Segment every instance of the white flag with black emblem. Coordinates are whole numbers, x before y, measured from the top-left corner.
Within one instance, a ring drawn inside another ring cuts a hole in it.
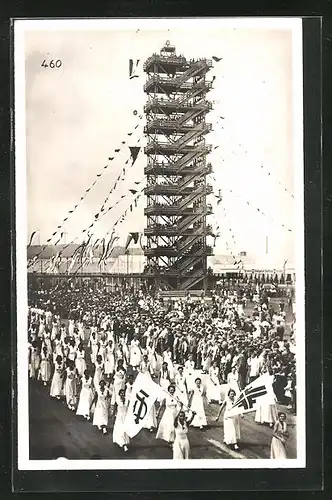
[[[273,377],[268,374],[264,374],[245,387],[244,389],[235,400],[233,405],[226,414],[230,417],[237,415],[256,410],[259,406],[265,405],[274,404],[276,400],[272,385]]]
[[[164,392],[160,386],[154,382],[148,374],[139,373],[133,385],[128,408],[124,424],[125,433],[130,437],[134,437],[140,430],[143,426],[145,421],[148,417],[154,403]]]

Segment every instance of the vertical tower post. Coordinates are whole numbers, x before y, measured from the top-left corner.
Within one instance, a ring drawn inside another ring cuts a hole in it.
[[[207,113],[212,109],[212,103],[206,100],[206,96],[213,84],[205,79],[212,66],[212,61],[206,59],[188,60],[182,55],[176,55],[176,48],[167,42],[158,54],[153,54],[144,64],[147,80],[143,88],[147,95],[147,102],[144,108],[146,116],[146,125],[144,131],[147,137],[147,145],[144,150],[147,156],[147,165],[145,169],[147,184],[145,191],[147,205],[144,212],[147,218],[145,233],[147,240],[145,251],[148,272],[155,276],[156,282],[163,282],[169,289],[184,290],[205,288],[207,273],[207,256],[212,254],[212,247],[208,246],[206,240],[207,235],[212,234],[212,228],[206,221],[207,216],[212,213],[212,206],[207,203],[207,197],[212,191],[212,186],[206,183],[206,176],[212,172],[212,165],[206,163],[206,158],[212,147],[205,143],[205,137],[213,127],[205,121]]]

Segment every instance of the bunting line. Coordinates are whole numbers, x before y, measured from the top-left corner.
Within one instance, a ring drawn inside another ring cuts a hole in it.
[[[96,175],[96,178],[80,198],[80,200],[72,209],[68,211],[65,217],[57,227],[57,228],[52,234],[52,236],[47,239],[45,244],[42,248],[37,255],[37,258],[43,253],[52,240],[59,232],[63,227],[70,217],[82,203],[88,194],[91,190],[97,183],[104,174],[106,169],[108,169],[110,165],[108,164],[103,167],[103,170]],[[129,150],[131,154],[126,163],[128,163],[131,157],[133,161],[131,166],[133,166],[135,162],[140,148],[138,148],[135,159],[132,153],[132,149]],[[60,239],[54,244],[58,244],[61,240],[64,233],[62,231]],[[113,161],[116,156],[111,156],[113,157],[109,157],[109,161]],[[121,151],[121,147],[114,150],[117,153]],[[141,113],[137,119],[142,120],[143,116]],[[33,238],[34,234],[30,239],[30,242],[28,246],[30,246]],[[139,126],[139,122],[134,128],[135,131]],[[131,132],[126,135],[131,136],[133,132]],[[126,144],[126,141],[122,141],[122,144]],[[27,267],[30,267],[29,262]],[[116,186],[116,182],[114,188],[114,190]],[[118,179],[120,180],[121,175]],[[135,147],[128,147],[133,148]]]
[[[283,228],[289,232],[293,232],[293,230],[277,220],[268,214],[267,214],[261,209],[256,206],[250,201],[237,194],[231,189],[224,186],[223,185],[223,189],[227,191],[246,204],[254,209],[261,215],[265,217],[270,220],[270,221]],[[220,192],[217,196],[214,192],[214,196],[219,199],[220,199]],[[217,182],[215,177],[212,177],[215,183]]]

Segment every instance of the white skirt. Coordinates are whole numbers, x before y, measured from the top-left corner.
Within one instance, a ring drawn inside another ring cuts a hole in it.
[[[93,398],[93,392],[91,388],[83,387],[80,394],[78,407],[76,413],[77,415],[88,416],[90,415],[90,406],[92,402]]]
[[[207,392],[206,394],[208,401],[215,401],[220,402],[221,398],[221,388],[219,383],[216,384],[216,385],[209,379],[207,382]]]
[[[224,442],[229,445],[232,444],[237,444],[237,443],[240,438],[240,425],[239,416],[237,415],[233,417],[224,417]]]
[[[118,446],[122,447],[129,444],[130,440],[129,436],[125,433],[124,428],[124,424],[125,420],[126,412],[122,411],[119,409],[115,420],[113,432],[113,443],[114,443],[118,444]]]
[[[104,401],[100,401],[99,398],[98,398],[94,413],[93,421],[93,425],[101,427],[102,426],[107,426],[108,424],[108,403]]]
[[[76,358],[75,365],[78,372],[81,377],[83,377],[84,373],[84,372],[86,369],[86,363],[84,358]]]
[[[196,412],[196,413],[193,420],[191,424],[194,427],[198,427],[205,426],[207,425],[207,421],[205,413],[203,401],[203,397],[200,395],[194,393],[191,404],[190,408],[191,410]]]
[[[260,406],[256,409],[255,418],[255,422],[260,423],[267,423],[272,424],[276,422],[277,418],[277,411],[276,406],[277,405],[274,404],[270,405],[266,405]]]
[[[50,391],[50,396],[53,397],[59,397],[64,395],[63,388],[63,380],[60,376],[60,373],[59,373],[55,370],[52,380]]]
[[[160,439],[169,442],[173,442],[175,437],[174,422],[177,410],[170,408],[166,408],[159,424],[158,430],[156,435],[156,439]]]
[[[105,374],[108,375],[112,374],[114,372],[115,368],[115,362],[114,355],[109,355],[106,357],[105,366]]]

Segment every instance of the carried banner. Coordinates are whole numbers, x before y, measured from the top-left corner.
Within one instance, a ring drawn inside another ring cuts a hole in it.
[[[124,428],[127,435],[132,438],[140,431],[145,421],[148,417],[150,411],[157,398],[160,398],[164,392],[160,386],[154,382],[150,376],[146,374],[139,373],[133,385],[131,396],[124,424]]]
[[[237,415],[256,410],[260,406],[267,404],[274,404],[276,400],[272,385],[273,377],[268,374],[264,374],[245,387],[230,409],[227,414],[229,417]]]

